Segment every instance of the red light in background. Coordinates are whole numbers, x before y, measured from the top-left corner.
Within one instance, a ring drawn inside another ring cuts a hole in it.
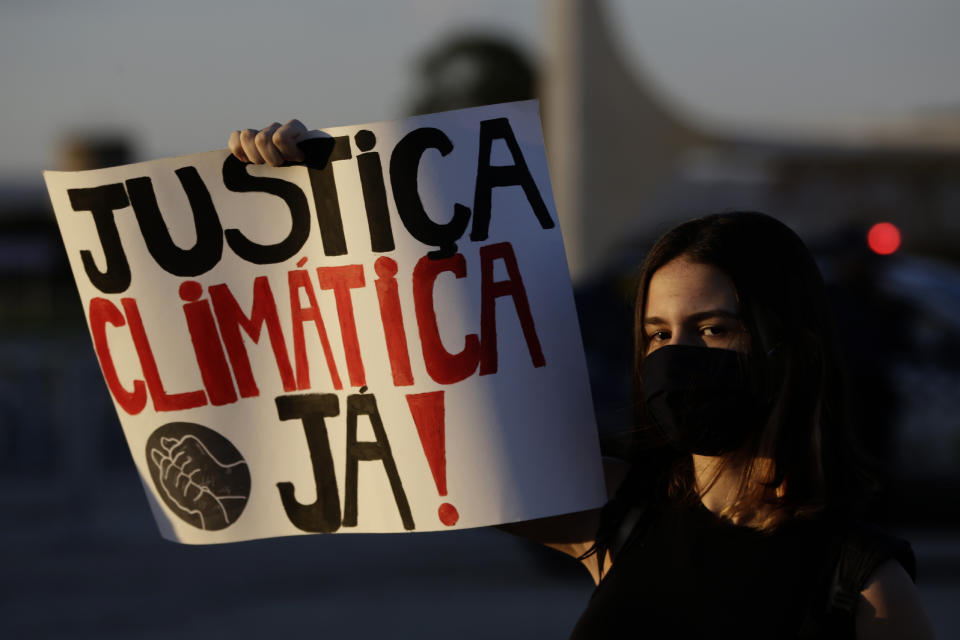
[[[871,227],[867,235],[867,241],[871,250],[880,255],[888,255],[894,253],[899,248],[901,241],[901,234],[898,228],[891,223],[885,222],[875,224]]]

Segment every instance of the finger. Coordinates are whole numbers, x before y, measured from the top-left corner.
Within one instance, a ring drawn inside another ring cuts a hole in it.
[[[192,456],[188,456],[188,457],[181,461],[180,467],[184,473],[194,473],[200,471],[203,467],[200,462],[195,460]]]
[[[183,473],[179,473],[176,478],[175,485],[177,489],[181,495],[187,496],[186,492],[190,483],[190,478]]]
[[[161,467],[161,479],[169,481],[170,479],[170,474],[175,468],[169,458],[165,458],[162,462]]]
[[[255,139],[258,132],[252,129],[245,129],[240,132],[240,142],[242,149],[250,162],[254,164],[264,164],[265,161],[258,151]]]
[[[165,457],[159,450],[155,449],[151,449],[150,453],[150,457],[155,466],[159,469],[162,469],[162,463]]]
[[[295,144],[308,132],[306,127],[297,118],[289,121],[275,131],[273,135],[273,142],[283,156],[289,161],[299,162],[305,159],[303,152]]]
[[[281,125],[275,122],[258,132],[255,137],[255,141],[257,148],[261,155],[268,164],[272,166],[280,166],[284,163],[284,159],[281,153],[273,143],[273,134]]]
[[[186,451],[181,448],[180,447],[174,455],[173,453],[172,464],[173,464],[181,468],[184,462],[184,456],[187,456],[187,460],[190,458]]]
[[[184,495],[186,499],[194,503],[198,501],[203,492],[204,488],[195,483],[190,480],[185,488]]]
[[[242,148],[240,134],[242,133],[238,130],[234,130],[230,135],[228,143],[229,149],[234,156],[243,162],[249,162],[249,160]]]
[[[161,437],[160,442],[161,446],[167,454],[171,453],[172,449],[181,441],[171,437]]]

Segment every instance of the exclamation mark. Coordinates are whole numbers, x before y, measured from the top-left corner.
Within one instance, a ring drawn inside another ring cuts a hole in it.
[[[406,395],[407,401],[440,496],[447,496],[444,427],[444,391]],[[438,507],[438,515],[441,522],[448,526],[452,526],[459,520],[459,514],[453,505],[445,502]]]

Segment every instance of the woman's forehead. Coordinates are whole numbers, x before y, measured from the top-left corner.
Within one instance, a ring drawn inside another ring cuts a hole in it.
[[[737,314],[738,306],[736,289],[731,279],[722,270],[715,266],[691,261],[683,256],[672,260],[655,271],[650,280],[647,291],[644,317],[660,317],[695,314],[710,310],[723,310]]]

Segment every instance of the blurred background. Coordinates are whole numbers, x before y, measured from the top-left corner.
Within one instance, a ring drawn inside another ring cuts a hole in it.
[[[948,0],[740,1],[436,0],[253,3],[218,0],[7,2],[0,4],[0,554],[0,633],[7,637],[253,637],[342,632],[358,637],[566,637],[584,607],[593,583],[576,563],[493,530],[407,535],[308,536],[196,549],[164,542],[156,531],[101,375],[39,171],[92,168],[224,147],[230,130],[299,117],[312,128],[364,123],[426,112],[535,97],[540,98],[553,184],[574,282],[602,439],[630,427],[631,306],[636,268],[657,235],[682,219],[719,210],[754,209],[771,213],[793,226],[814,251],[833,294],[858,402],[858,428],[865,445],[880,461],[887,489],[874,517],[911,541],[918,556],[920,592],[941,638],[960,633],[960,250],[960,4]]]

